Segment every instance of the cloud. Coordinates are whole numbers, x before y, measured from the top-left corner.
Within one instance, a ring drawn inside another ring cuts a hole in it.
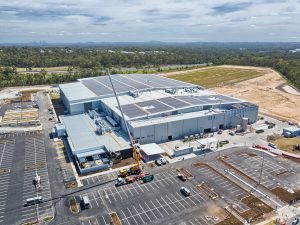
[[[49,42],[120,41],[148,41],[152,40],[165,41],[289,41],[293,37],[299,37],[300,5],[300,1],[284,0],[212,0],[208,1],[190,0],[153,0],[149,1],[141,0],[87,0],[83,1],[75,0],[11,0],[7,1],[0,1],[0,42],[16,42],[39,41],[44,40]],[[268,35],[271,33],[279,35]]]

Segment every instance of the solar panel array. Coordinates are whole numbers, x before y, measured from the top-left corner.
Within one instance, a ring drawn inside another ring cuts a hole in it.
[[[95,80],[89,79],[85,79],[81,81],[85,86],[97,95],[99,96],[104,95],[110,94],[112,93],[112,89],[111,89],[100,83],[93,81]]]
[[[198,105],[205,104],[208,102],[202,101],[201,100],[196,98],[192,96],[178,96],[175,98],[179,98],[178,99],[189,103],[193,105]]]
[[[217,95],[209,95],[205,96],[176,96],[161,98],[156,100],[152,100],[131,104],[123,105],[122,107],[124,114],[131,118],[139,117],[157,113],[163,113],[167,111],[171,111],[176,110],[183,108],[188,107],[199,105],[204,107],[213,104],[231,102],[237,102],[239,101],[229,97],[222,98],[225,96]]]
[[[164,103],[172,107],[177,108],[181,108],[186,107],[192,105],[188,103],[180,100],[174,97],[165,97],[167,98],[163,98],[159,99],[159,101]]]
[[[128,105],[123,105],[121,106],[123,113],[129,117],[130,118],[138,117],[147,115],[148,113],[143,110],[134,104],[126,104]]]
[[[170,110],[174,109],[173,108],[160,102],[156,100],[149,100],[151,101],[146,101],[138,103],[135,103],[145,110],[151,113],[151,114],[154,113],[162,112]]]
[[[208,105],[227,102],[236,102],[237,100],[226,96],[218,95],[207,95],[203,96],[175,96],[165,97],[160,99],[141,102],[133,104],[121,105],[122,109],[125,115],[126,115],[130,118],[141,117],[152,114],[176,110],[186,107],[198,105]],[[195,87],[195,85],[190,84],[155,75],[134,74],[132,75],[113,75],[111,76],[115,89],[118,94],[123,94],[130,91],[140,91],[154,89],[160,89],[186,87]],[[99,76],[99,77],[84,79],[80,80],[86,87],[99,96],[113,95],[112,87],[108,76]]]
[[[150,89],[160,88],[163,89],[167,88],[190,87],[195,87],[195,85],[190,84],[155,75],[147,75],[143,74],[139,75],[135,74],[133,75],[113,75],[111,76],[115,89],[117,93],[125,93],[131,91],[140,91]],[[113,94],[111,84],[108,76],[100,76],[94,78],[82,79],[81,81],[86,87],[99,96],[109,94]]]
[[[138,82],[128,76],[115,75],[114,77],[113,75],[113,80],[116,80],[121,82],[125,84],[129,84],[130,86],[135,88],[138,89],[146,89],[151,88],[150,86],[143,84],[145,83]]]

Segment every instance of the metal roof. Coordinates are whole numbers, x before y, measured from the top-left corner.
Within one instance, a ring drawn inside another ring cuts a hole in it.
[[[217,94],[211,95],[185,95],[179,96],[175,95],[167,97],[138,102],[138,97],[136,102],[129,104],[121,104],[122,109],[124,114],[130,119],[147,117],[151,115],[156,114],[171,112],[183,109],[208,106],[235,103],[241,103],[242,101],[238,99],[233,98]],[[116,109],[119,110],[119,106],[115,106]],[[122,96],[118,98],[122,99]]]
[[[152,143],[148,144],[140,145],[141,150],[147,155],[149,156],[151,155],[155,155],[165,153],[165,152],[160,146],[155,143]]]
[[[131,91],[138,91],[154,89],[174,88],[185,87],[196,87],[196,85],[191,84],[156,75],[154,74],[138,74],[122,75],[118,74],[116,75],[112,75],[111,78],[117,93],[125,93]],[[109,93],[113,94],[111,84],[108,76],[99,76],[99,77],[79,79],[80,82],[92,91],[99,96],[106,95]]]
[[[105,146],[109,150],[114,151],[118,151],[124,149],[130,148],[129,142],[122,135],[118,133],[117,136],[114,132],[101,135],[96,134],[96,125],[94,121],[86,114],[78,114],[80,115],[66,116],[59,116],[66,129],[72,150],[76,152],[75,154],[81,153],[86,151],[90,151],[97,150]]]
[[[78,82],[72,82],[74,83],[60,84],[59,87],[63,92],[66,97],[70,102],[75,100],[82,99],[92,98],[96,97],[96,94],[94,93],[84,85],[82,83]]]
[[[114,86],[116,90],[117,94],[123,94],[127,93],[131,91],[141,91],[162,89],[173,88],[186,88],[199,87],[196,85],[187,83],[180,81],[175,80],[165,77],[153,74],[135,74],[123,75],[117,74],[111,76]],[[110,81],[108,76],[99,76],[97,77],[78,79],[78,82],[66,84],[58,85],[67,98],[69,102],[74,102],[83,101],[86,99],[92,99],[90,98],[98,99],[113,96],[113,93]]]
[[[106,152],[106,150],[102,148],[100,149],[91,151],[77,154],[77,157],[80,158],[89,156],[102,154]]]

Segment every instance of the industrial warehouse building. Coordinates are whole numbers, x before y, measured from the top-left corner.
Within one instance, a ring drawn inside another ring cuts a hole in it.
[[[231,128],[244,123],[251,124],[256,122],[258,111],[258,106],[239,99],[214,93],[199,86],[152,74],[150,75],[112,75],[112,80],[120,101],[121,107],[133,138],[141,144],[155,143],[159,143],[183,138],[188,135],[194,135],[214,131],[221,129]],[[105,147],[108,151],[116,151],[123,150],[131,147],[125,145],[126,140],[125,135],[125,126],[122,119],[120,110],[114,95],[108,76],[80,79],[76,82],[72,83],[59,85],[62,100],[66,108],[68,115],[61,117],[61,121],[65,127],[70,140],[82,138],[80,142],[89,142],[96,146],[101,145]],[[90,148],[79,142],[80,149],[73,148],[74,154],[78,153],[88,152]],[[91,132],[81,132],[81,135],[77,136],[74,128],[76,123],[80,123],[76,129],[91,129]],[[110,143],[105,142],[103,136],[114,135]],[[98,135],[103,141],[92,141],[92,139],[97,139]],[[122,144],[118,144],[120,136]],[[88,141],[85,136],[89,135]]]

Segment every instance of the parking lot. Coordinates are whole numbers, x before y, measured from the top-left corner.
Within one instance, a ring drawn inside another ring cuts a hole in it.
[[[109,181],[114,180],[118,177],[119,172],[117,171],[113,172],[111,172],[104,174],[98,175],[94,175],[87,177],[81,178],[83,185],[93,184],[109,182]]]
[[[23,195],[22,199],[24,204],[26,203],[26,199],[31,198],[37,196],[42,196],[43,200],[51,199],[51,193],[48,173],[47,166],[47,162],[45,153],[45,149],[44,140],[33,137],[31,138],[27,138],[25,142],[25,161],[24,174]],[[52,201],[48,201],[40,204],[24,207],[22,210],[22,222],[35,221],[35,220],[53,216]],[[33,180],[37,173],[41,180],[41,187],[37,190],[33,184]]]
[[[118,187],[110,185],[104,188],[82,194],[80,197],[87,195],[91,202],[91,210],[95,210],[99,212],[104,212],[103,214],[82,222],[81,224],[109,224],[110,220],[109,214],[113,211],[117,212],[122,224],[129,225],[149,224],[153,221],[163,220],[169,216],[177,216],[185,210],[190,210],[201,207],[210,202],[210,199],[202,193],[190,182],[183,182],[177,178],[177,174],[176,170],[168,170],[166,171],[155,174],[155,180],[151,182],[142,184],[138,182]],[[191,194],[188,198],[182,195],[179,190],[181,186],[185,186],[190,190]],[[215,224],[214,220],[208,220],[197,211],[199,222],[203,219],[207,222],[204,224]],[[191,219],[191,225],[193,223]]]
[[[270,190],[280,187],[285,189],[296,188],[299,183],[295,177],[297,173],[300,169],[300,165],[290,160],[286,161],[277,157],[277,159],[270,157],[266,154],[251,154],[242,153],[238,154],[230,154],[222,159],[230,165],[235,169],[245,174],[251,178],[256,182],[261,184],[266,187]]]
[[[195,167],[197,168],[193,175],[195,174],[195,178],[199,183],[203,185],[204,184],[209,188],[214,190],[219,196],[219,197],[223,199],[240,213],[242,213],[248,210],[250,208],[241,202],[242,199],[248,196],[249,196],[247,192],[237,185],[215,171],[209,167],[204,165],[203,165]]]
[[[11,176],[10,178],[10,169],[11,171],[13,165],[12,162],[15,145],[15,141],[13,140],[8,140],[6,141],[0,141],[0,184],[1,182],[0,191],[0,224],[3,224],[4,220],[5,213],[7,201],[7,196],[9,188]]]
[[[0,224],[21,224],[25,222],[36,220],[36,218],[42,219],[49,216],[53,217],[52,202],[48,201],[39,205],[34,206],[24,207],[27,198],[42,196],[44,200],[51,199],[50,185],[49,182],[46,156],[45,151],[44,137],[38,130],[33,132],[22,132],[7,134],[2,134],[0,140],[0,180],[1,184],[0,189]],[[41,178],[41,186],[38,192],[36,190],[33,184],[33,180],[37,173]]]
[[[164,166],[149,168],[155,177],[153,181],[146,183],[139,181],[134,183],[116,187],[113,182],[105,182],[116,179],[117,172],[100,175],[92,175],[87,178],[82,178],[85,185],[82,191],[72,193],[80,207],[78,215],[70,212],[68,200],[69,196],[63,199],[65,210],[57,224],[68,224],[63,218],[67,215],[72,224],[89,225],[109,225],[111,221],[111,213],[116,212],[122,225],[159,224],[172,224],[179,225],[183,223],[191,225],[203,224],[208,225],[213,225],[222,221],[234,212],[235,220],[244,221],[253,220],[257,221],[275,209],[274,205],[264,198],[257,192],[227,174],[227,170],[235,171],[229,165],[236,163],[246,168],[250,166],[246,172],[251,172],[263,162],[259,157],[263,157],[267,175],[283,181],[292,182],[286,178],[298,176],[299,165],[286,159],[271,156],[267,154],[244,148],[227,149],[221,153],[214,153],[180,161],[176,165],[168,164]],[[90,201],[90,208],[85,210],[80,201],[86,195]],[[191,175],[188,180],[184,182],[178,178],[178,171]],[[180,192],[182,185],[190,190],[191,195],[187,197]],[[263,189],[264,194],[273,194]],[[247,180],[242,174],[234,173]],[[227,164],[219,161],[221,159],[226,160]]]
[[[8,133],[0,134],[0,140],[3,139],[11,139],[19,137],[23,137],[36,135],[41,134],[41,131],[29,131],[25,132],[16,132]]]

